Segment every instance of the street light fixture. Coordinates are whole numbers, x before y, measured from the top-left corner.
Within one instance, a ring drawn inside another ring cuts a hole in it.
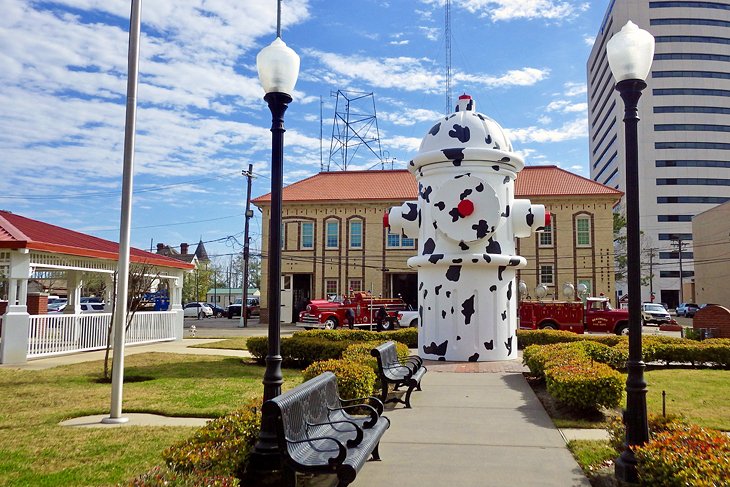
[[[642,91],[647,85],[645,81],[652,63],[655,43],[652,35],[630,21],[610,39],[606,46],[610,68],[617,82],[615,88],[623,99],[625,108],[624,122],[625,126],[625,157],[627,251],[628,267],[627,271],[629,324],[629,352],[627,364],[628,375],[626,383],[627,401],[624,413],[624,423],[626,427],[625,449],[615,463],[615,475],[620,480],[634,483],[638,481],[635,456],[632,448],[648,441],[648,427],[646,397],[647,390],[644,375],[645,364],[642,359],[641,298],[641,265],[639,195],[638,146],[637,128],[638,120],[638,102]]]
[[[266,93],[264,97],[272,114],[272,158],[271,181],[271,201],[268,256],[268,285],[267,289],[269,316],[268,333],[268,354],[265,359],[266,367],[263,380],[264,390],[264,402],[280,395],[283,378],[281,367],[282,358],[280,354],[281,277],[281,237],[282,213],[284,113],[292,99],[291,95],[297,80],[300,62],[299,56],[282,41],[280,34],[280,10],[279,10],[276,39],[268,46],[262,49],[257,56],[257,67],[260,81]],[[250,463],[253,470],[260,472],[276,470],[280,467],[280,458],[276,436],[276,418],[264,413],[258,440],[252,452]],[[242,303],[242,313],[245,312],[245,303]]]

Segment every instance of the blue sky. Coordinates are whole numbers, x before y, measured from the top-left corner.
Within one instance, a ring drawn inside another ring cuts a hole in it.
[[[135,164],[132,245],[143,249],[160,242],[174,246],[203,239],[210,254],[222,255],[241,250],[246,182],[240,171],[254,164],[253,197],[270,192],[270,116],[256,72],[255,55],[276,37],[276,0],[144,0],[142,6],[142,33]],[[116,241],[119,233],[130,0],[0,0],[0,147],[0,209]],[[283,0],[281,37],[301,56],[301,69],[293,100],[286,114],[285,184],[313,175],[320,170],[320,110],[322,114],[324,159],[328,160],[337,90],[373,92],[381,145],[394,168],[404,168],[432,123],[446,112],[444,12],[443,0],[360,0],[356,2],[327,0]],[[609,0],[451,0],[452,99],[465,91],[476,100],[477,110],[492,117],[504,127],[528,165],[554,164],[588,177],[585,64]],[[253,248],[260,248],[261,225],[258,210],[251,226]],[[352,169],[370,168],[377,160],[362,157],[349,162]]]

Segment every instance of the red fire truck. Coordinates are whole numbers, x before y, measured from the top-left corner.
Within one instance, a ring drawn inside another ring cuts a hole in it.
[[[330,329],[349,326],[348,315],[354,322],[354,327],[375,327],[379,330],[391,330],[397,323],[397,312],[408,309],[408,305],[401,298],[377,298],[366,292],[356,292],[348,296],[333,296],[326,300],[313,300],[307,306],[305,311],[300,312],[298,326],[307,329],[315,328]]]
[[[628,335],[628,311],[623,309],[612,309],[608,299],[603,297],[588,297],[584,305],[581,301],[522,301],[519,306],[519,317],[520,329],[550,329],[571,331],[577,333],[584,333],[584,331],[614,333],[618,335]]]

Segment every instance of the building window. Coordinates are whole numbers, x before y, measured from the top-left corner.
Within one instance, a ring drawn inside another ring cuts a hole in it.
[[[281,249],[284,250],[286,249],[286,224],[282,222],[280,231],[281,233]]]
[[[403,236],[399,233],[391,233],[390,229],[388,229],[388,233],[386,239],[386,248],[415,248],[415,241],[414,239]]]
[[[657,238],[661,241],[669,241],[678,239],[692,241],[692,233],[659,233]]]
[[[717,167],[730,168],[730,161],[710,160],[655,160],[655,167]]]
[[[314,222],[303,222],[301,225],[301,249],[314,249]]]
[[[540,266],[540,271],[539,280],[540,284],[544,284],[549,286],[554,284],[554,266],[551,264],[544,264]]]
[[[655,149],[703,149],[730,150],[730,143],[712,142],[655,142]]]
[[[581,247],[586,247],[591,245],[591,233],[590,218],[586,217],[578,217],[575,222],[576,228],[576,246]]]
[[[552,223],[551,225],[545,226],[543,231],[539,233],[539,247],[553,247],[553,228]]]
[[[691,222],[693,215],[681,215],[673,214],[671,215],[657,215],[657,222]]]
[[[350,221],[349,226],[349,247],[352,249],[361,249],[363,246],[363,221],[359,219],[355,219]]]
[[[349,291],[352,292],[359,292],[363,290],[362,287],[362,279],[349,279]]]
[[[335,220],[331,220],[326,222],[326,248],[331,249],[339,247],[339,222]]]
[[[334,295],[338,295],[339,293],[338,279],[327,279],[325,282],[325,292],[327,296]]]
[[[721,186],[730,186],[730,179],[714,178],[656,178],[656,185],[698,185]]]

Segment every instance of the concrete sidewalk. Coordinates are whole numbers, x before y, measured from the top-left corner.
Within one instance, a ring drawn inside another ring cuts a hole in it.
[[[380,443],[381,462],[367,462],[352,485],[356,487],[379,485],[396,485],[425,487],[462,486],[586,486],[590,484],[566,447],[564,438],[552,422],[523,376],[519,361],[475,364],[428,364],[429,370],[422,380],[423,392],[416,391],[411,398],[413,409],[396,408],[385,413],[392,423]]]

